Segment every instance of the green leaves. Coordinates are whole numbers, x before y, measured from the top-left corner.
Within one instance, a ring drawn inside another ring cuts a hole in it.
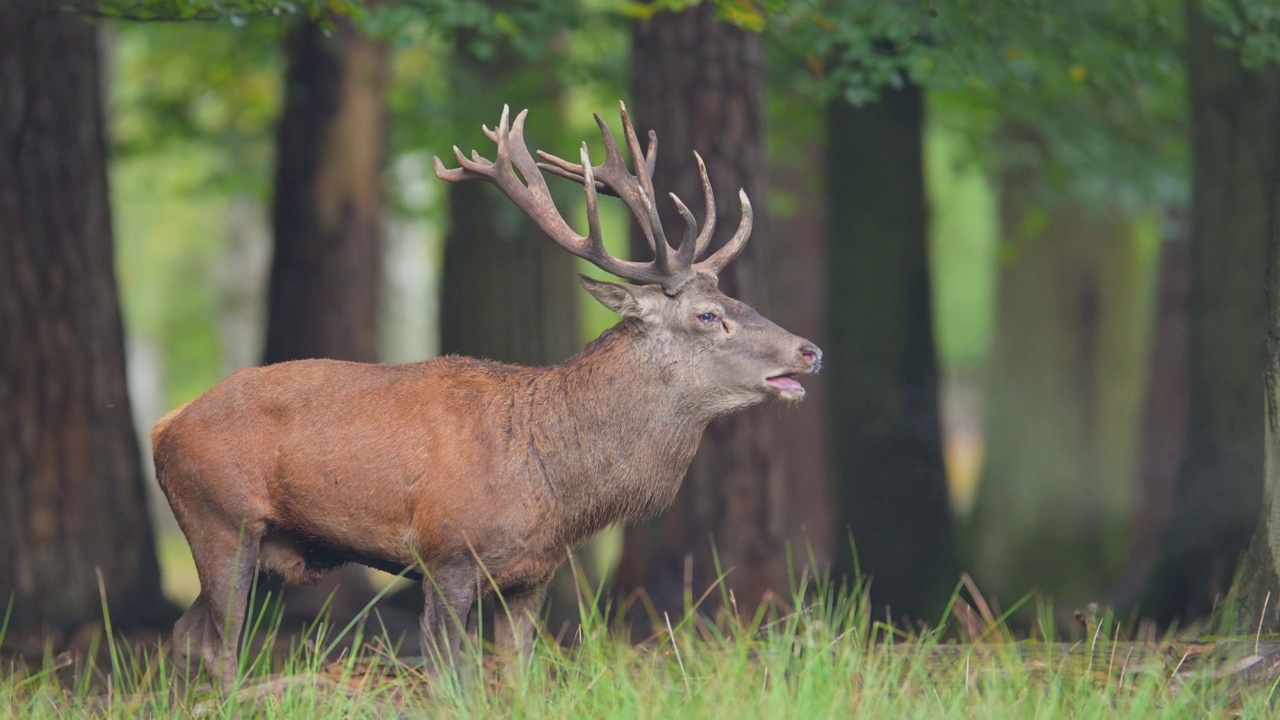
[[[805,73],[798,79],[820,98],[860,104],[874,101],[882,89],[911,81],[926,86],[956,132],[968,137],[990,170],[1012,163],[1036,163],[1050,180],[1045,189],[1089,196],[1107,204],[1153,193],[1179,194],[1185,151],[1185,86],[1182,53],[1182,4],[1180,0],[1021,0],[882,3],[874,0],[819,0],[785,7],[770,19],[770,36]],[[1003,127],[1017,127],[1036,136],[1033,144],[994,140],[992,133]]]
[[[1242,63],[1248,68],[1256,68],[1268,63],[1280,63],[1280,4],[1272,0],[1200,0],[1199,8],[1207,17],[1221,28],[1223,43],[1240,50]]]
[[[301,15],[317,19],[334,15],[357,15],[362,12],[364,3],[360,0],[92,0],[86,4],[66,8],[68,11],[115,19],[135,21],[225,21],[237,26],[243,26],[252,18]]]
[[[279,49],[285,29],[284,23],[259,21],[242,28],[177,25],[120,28],[117,49],[116,85],[112,97],[112,148],[117,157],[127,158],[182,146],[216,148],[216,162],[206,165],[198,184],[223,184],[260,195],[266,192],[272,154],[271,132],[279,111],[283,69]]]

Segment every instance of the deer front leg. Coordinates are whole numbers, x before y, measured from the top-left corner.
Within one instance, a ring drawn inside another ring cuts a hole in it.
[[[503,595],[495,604],[494,621],[494,643],[500,653],[518,658],[522,664],[528,660],[532,652],[534,636],[540,614],[548,589],[549,581],[543,581],[516,594]]]

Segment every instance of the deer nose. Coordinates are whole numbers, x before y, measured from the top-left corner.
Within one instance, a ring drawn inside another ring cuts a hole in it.
[[[811,342],[804,342],[800,348],[800,356],[810,365],[812,372],[816,373],[820,371],[822,363],[822,350]]]

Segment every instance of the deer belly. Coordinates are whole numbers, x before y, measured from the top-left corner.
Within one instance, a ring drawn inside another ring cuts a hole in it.
[[[411,515],[403,482],[395,484],[386,482],[376,474],[351,473],[317,464],[300,471],[296,468],[270,486],[271,513],[268,522],[275,528],[292,533],[318,549],[312,553],[318,559],[333,556],[358,555],[412,563],[415,547],[409,522]]]

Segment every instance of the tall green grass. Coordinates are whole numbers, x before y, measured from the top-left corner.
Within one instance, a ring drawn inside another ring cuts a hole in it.
[[[105,635],[95,661],[77,665],[69,658],[50,656],[32,670],[10,663],[0,676],[0,715],[7,717],[287,717],[734,718],[1139,718],[1274,717],[1276,683],[1241,684],[1217,671],[1211,662],[1192,672],[1188,660],[1155,647],[1111,643],[1117,631],[1109,621],[1096,623],[1093,635],[1077,645],[1015,642],[997,618],[983,615],[981,631],[958,632],[952,622],[968,605],[961,600],[944,621],[952,630],[904,632],[873,619],[863,590],[842,593],[823,587],[793,597],[794,613],[762,610],[745,620],[724,613],[712,619],[691,610],[678,617],[654,618],[655,635],[637,645],[625,640],[592,599],[583,603],[583,625],[570,648],[542,636],[527,661],[493,656],[468,643],[457,671],[432,675],[429,662],[394,657],[395,642],[356,623],[336,630],[317,623],[284,657],[274,656],[280,616],[264,609],[248,621],[238,690],[227,695],[204,682],[184,683],[156,646],[130,646]],[[336,653],[342,644],[365,648],[359,653]]]

